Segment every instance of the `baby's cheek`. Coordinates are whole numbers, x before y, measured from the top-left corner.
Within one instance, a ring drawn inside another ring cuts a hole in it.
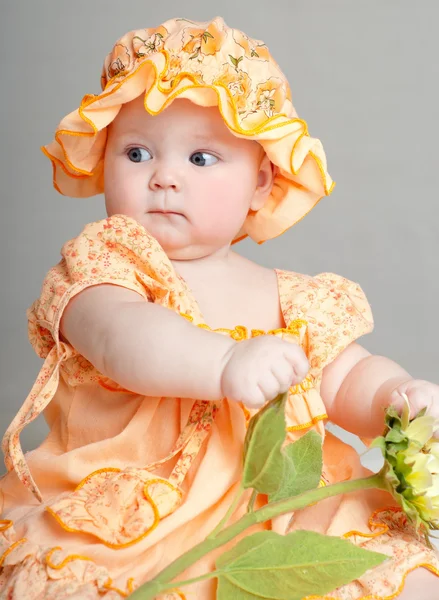
[[[203,216],[205,223],[205,230],[210,229],[212,234],[219,238],[228,237],[233,238],[237,231],[241,226],[244,221],[248,211],[241,208],[235,198],[230,198],[222,197],[208,204],[207,210]]]
[[[141,208],[146,209],[144,199],[141,198],[140,187],[135,177],[130,177],[124,176],[118,177],[116,172],[113,177],[106,178],[105,192],[106,206],[108,215],[118,214],[122,213],[135,218]]]
[[[210,236],[219,234],[220,236],[227,228],[227,220],[225,208],[223,206],[219,206],[220,201],[216,202],[206,201],[198,212],[197,219],[198,226]]]

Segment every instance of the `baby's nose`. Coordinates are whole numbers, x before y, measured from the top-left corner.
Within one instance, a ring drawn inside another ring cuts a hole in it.
[[[149,186],[152,190],[167,189],[171,189],[177,191],[181,189],[181,177],[173,168],[158,167],[150,178]]]

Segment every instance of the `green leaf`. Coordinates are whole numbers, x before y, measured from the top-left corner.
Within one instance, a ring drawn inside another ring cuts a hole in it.
[[[276,501],[295,496],[317,487],[320,480],[322,469],[322,437],[316,432],[311,430],[299,439],[285,447],[282,451],[286,465],[282,482],[277,491],[269,496],[269,502]]]
[[[267,404],[251,419],[249,425],[244,443],[244,461],[242,481],[244,489],[253,488],[261,493],[272,494],[278,489],[283,480],[285,467],[285,459],[280,450],[286,435],[285,404],[289,393],[285,393]]]
[[[242,56],[238,58],[236,58],[229,54],[229,57],[231,61],[235,68],[237,68],[239,64],[243,59],[244,57]]]
[[[147,41],[145,40],[139,36],[135,36],[131,39],[135,40],[135,39],[139,40],[144,43]]]
[[[378,436],[380,437],[375,438],[370,444],[369,448],[379,448],[384,456],[385,456],[386,449],[386,445],[385,438],[382,436]]]
[[[395,428],[399,430],[401,429],[402,421],[400,416],[398,412],[394,406],[389,406],[386,411],[385,419],[386,425],[390,428]]]
[[[407,437],[404,432],[400,431],[396,429],[391,429],[386,435],[385,437],[385,441],[388,442],[399,443],[405,440]]]
[[[388,456],[392,456],[396,457],[399,452],[402,452],[406,450],[408,446],[408,441],[406,437],[405,441],[403,441],[399,443],[391,443],[386,445],[386,459]]]
[[[205,43],[207,43],[207,39],[210,38],[214,39],[214,36],[209,33],[210,32],[205,31],[202,36]]]
[[[299,531],[283,536],[271,531],[262,531],[243,539],[233,548],[219,557],[217,561],[218,585],[217,600],[252,600],[264,598],[275,600],[300,600],[309,595],[323,595],[342,585],[349,583],[388,558],[386,555],[364,550],[341,538],[323,535],[307,531]]]

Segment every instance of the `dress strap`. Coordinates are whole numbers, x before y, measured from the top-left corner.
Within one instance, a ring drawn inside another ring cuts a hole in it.
[[[149,470],[153,470],[168,461],[182,450],[187,445],[190,440],[198,431],[205,414],[208,410],[211,403],[210,401],[196,400],[193,405],[186,424],[183,430],[180,434],[171,452],[163,458],[153,463],[148,464],[145,468]]]
[[[22,483],[41,503],[42,495],[31,474],[23,453],[19,437],[22,430],[39,416],[53,398],[58,387],[59,379],[59,372],[61,363],[71,357],[77,351],[61,342],[58,347],[53,346],[46,358],[38,377],[26,399],[6,431],[2,441],[2,449],[4,454],[6,467],[9,471],[14,470]]]
[[[178,487],[180,486],[199,452],[206,437],[210,431],[222,401],[212,401],[208,402],[204,413],[198,422],[194,433],[184,449],[169,478],[169,482]]]
[[[46,358],[38,377],[26,399],[6,431],[2,441],[2,449],[4,454],[5,464],[8,471],[14,470],[22,484],[42,503],[42,495],[31,473],[22,449],[19,437],[23,429],[38,417],[52,400],[58,387],[61,363],[77,353],[72,347],[61,342],[59,348],[53,346]],[[147,470],[153,470],[169,460],[187,446],[194,434],[196,442],[190,446],[190,453],[196,455],[211,425],[210,419],[212,415],[211,401],[196,400],[191,409],[186,425],[177,440],[171,452],[163,458],[146,466]],[[175,467],[180,467],[183,455]],[[183,454],[186,458],[187,451]]]

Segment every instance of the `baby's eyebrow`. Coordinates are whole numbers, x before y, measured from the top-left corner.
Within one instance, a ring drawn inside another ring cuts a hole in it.
[[[133,138],[138,138],[142,137],[142,132],[138,130],[123,130],[125,131],[121,132],[119,136],[118,136],[120,141],[125,142],[132,139]]]
[[[205,134],[201,132],[195,132],[192,134],[192,138],[198,141],[210,143],[214,141],[219,141],[217,137],[211,134]]]

